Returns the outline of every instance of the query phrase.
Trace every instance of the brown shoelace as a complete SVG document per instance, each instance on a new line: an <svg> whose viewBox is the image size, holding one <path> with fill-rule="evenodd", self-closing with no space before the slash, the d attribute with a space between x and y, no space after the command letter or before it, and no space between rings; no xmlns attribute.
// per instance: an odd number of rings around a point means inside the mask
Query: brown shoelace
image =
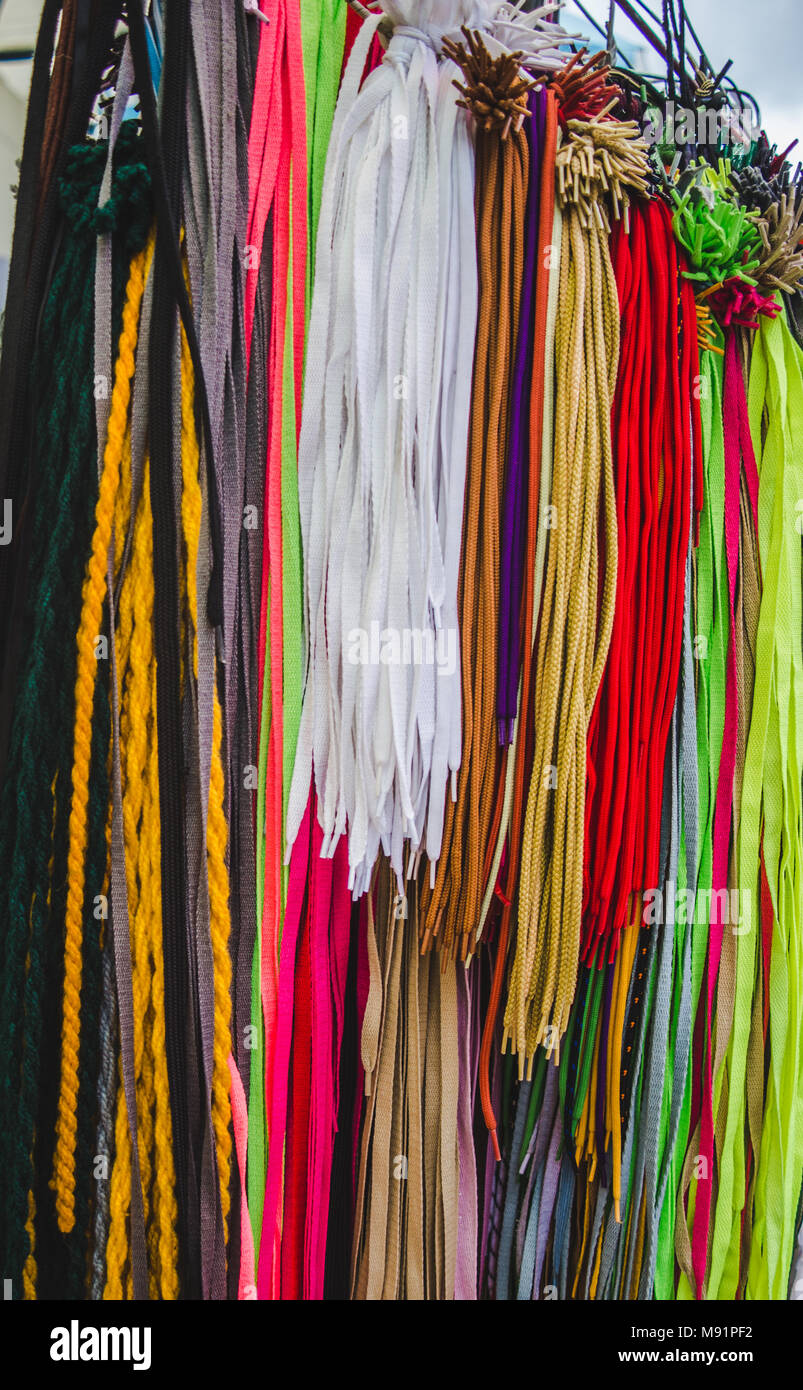
<svg viewBox="0 0 803 1390"><path fill-rule="evenodd" d="M466 33L467 47L447 43L443 50L464 70L466 84L457 84L477 121L476 172L476 207L479 295L461 563L460 602L463 714L463 747L456 801L447 801L442 849L432 889L427 876L421 895L422 952L436 940L441 948L465 960L478 921L492 855L494 819L499 810L501 759L497 741L496 714L496 637L499 602L500 519L508 429L508 395L518 324L528 173L528 148L523 129L528 83L520 77L515 55L492 60L476 35Z"/></svg>

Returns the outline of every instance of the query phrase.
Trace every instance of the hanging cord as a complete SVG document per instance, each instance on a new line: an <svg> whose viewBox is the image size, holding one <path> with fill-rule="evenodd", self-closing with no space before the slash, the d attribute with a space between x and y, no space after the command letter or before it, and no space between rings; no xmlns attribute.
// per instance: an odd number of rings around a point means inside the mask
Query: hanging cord
<svg viewBox="0 0 803 1390"><path fill-rule="evenodd" d="M461 719L457 663L459 540L462 523L475 296L474 229L471 215L472 155L468 122L457 107L450 60L438 63L434 39L401 25L381 63L359 88L372 28L361 29L346 67L333 126L321 205L299 453L299 507L306 570L305 629L310 652L287 818L288 851L297 835L313 773L328 855L347 830L353 892L365 893L380 846L389 854L403 891L405 839L435 860L440 854L446 784L461 762ZM401 158L410 171L392 194L393 161L363 158L374 138ZM371 263L365 279L354 285L349 264L331 250L340 237ZM378 471L370 444L373 430L386 441L394 467ZM349 421L342 453L340 423L328 406L342 388ZM334 360L341 387L334 385L329 366L329 334L343 335L343 354ZM396 99L408 110L406 140L395 143L393 121ZM371 652L383 632L388 632L395 649ZM347 328L343 304L358 304L353 330ZM364 313L371 280L379 312ZM373 191L357 200L362 169ZM454 392L441 391L440 380L454 380Z"/></svg>
<svg viewBox="0 0 803 1390"><path fill-rule="evenodd" d="M191 1006L186 941L188 927L186 889L187 858L179 672L179 604L173 464L173 385L176 305L189 343L199 398L197 404L205 450L213 559L207 605L211 626L221 629L223 613L221 526L215 480L211 424L195 327L182 271L177 234L184 158L185 91L189 38L189 13L171 6L166 15L163 128L160 133L147 56L143 10L135 2L130 13L131 44L148 153L154 172L158 226L154 267L154 302L150 362L151 483L156 583L155 630L160 769L161 822L166 829L162 858L167 1016L167 1046L176 1159L182 1255L188 1295L192 1293L201 1270L196 1248L200 1238L199 1190L200 1158L190 1131L189 1104L199 1080L195 1067L195 1046L190 1050L192 1071L188 1069L187 1037L196 1040L198 1021Z"/></svg>
<svg viewBox="0 0 803 1390"><path fill-rule="evenodd" d="M265 339L257 344L266 372L255 388L267 401L265 452L256 460L260 547L255 615L257 759L256 832L256 940L252 968L253 1014L262 1035L260 1093L252 1085L254 1142L249 1170L249 1201L264 1250L265 1227L259 1228L266 1183L265 1122L273 1111L274 1059L278 1045L277 997L288 880L282 869L285 814L301 697L302 600L297 497L297 459L303 361L307 230L306 114L304 101L290 100L289 92L303 90L302 41L299 11L291 4L281 3L270 26L261 26L248 154L249 162L247 239L256 252L245 278L245 342L249 382L261 359L252 351L256 295L269 291L270 299L261 302ZM270 1231L277 1258L271 1269L271 1296L279 1291L278 1227Z"/></svg>
<svg viewBox="0 0 803 1390"><path fill-rule="evenodd" d="M720 301L725 288L709 297L719 321L731 330L726 337L723 391L724 490L723 494L728 640L725 680L724 728L712 825L712 895L705 1000L705 1055L708 1061L704 1072L699 1153L713 1171L714 1126L714 1094L719 1068L712 1048L714 995L717 991L716 1049L724 1062L729 1034L726 1007L726 983L723 977L728 966L725 936L729 914L722 915L721 892L727 893L739 711L738 704L735 635L737 570L739 554L740 484L743 455L748 475L755 477L756 472L745 409L738 410L743 387L734 331L737 326L753 326L754 292L737 280L733 288L733 301L724 306ZM699 1298L704 1286L708 1251L712 1182L697 1186L692 1247L695 1284ZM764 311L774 318L778 305L769 302ZM744 312L744 299L750 304L747 316Z"/></svg>
<svg viewBox="0 0 803 1390"><path fill-rule="evenodd" d="M236 156L237 125L227 110L236 83L237 19L243 8L232 0L223 5L202 0L191 27L186 96L187 150L182 198L188 295L191 299L203 362L214 445L215 485L221 506L223 622L218 645L222 697L228 702L238 679L235 657L236 574L244 519L241 497L245 436L236 426L237 391L245 392L244 362L236 341L242 329L233 298L239 271L235 242L238 214L244 231L245 197L238 186ZM188 664L185 699L193 710L187 749L186 828L192 978L198 1003L200 1117L205 1137L201 1145L201 1254L202 1296L217 1299L226 1296L226 1238L215 1165L213 1078L215 1070L215 969L211 960L210 871L207 837L215 728L215 636L202 609L188 621L195 634L194 656ZM205 594L210 581L210 538L207 476L201 471L202 498L197 545L197 587ZM225 937L235 955L238 947L238 897L235 891L229 904L226 880L227 909L231 920ZM236 818L242 772L233 778L232 818ZM183 468L187 451L198 447L187 437L182 444ZM225 1082L230 1077L224 1056Z"/></svg>
<svg viewBox="0 0 803 1390"><path fill-rule="evenodd" d="M769 1030L770 1056L756 1190L757 1198L745 1296L783 1299L794 1245L796 1196L800 1185L799 1142L786 1138L796 1130L793 1076L799 1064L801 969L798 899L793 886L801 860L799 748L787 729L801 688L801 547L787 507L800 493L800 467L789 445L799 427L803 398L802 356L782 314L760 317L754 341L747 398L750 433L758 465L758 533L763 585L756 640L755 684L742 787L740 831L740 933L738 937L732 1038L728 1065L729 1085L708 1271L707 1297L734 1297L733 1261L728 1257L741 1226L745 1168L745 1122L750 1084L750 1001L754 991L758 949L767 909L772 923ZM769 894L761 891L762 862L766 866ZM773 1204L766 1194L784 1192L784 1203ZM781 673L789 703L771 672Z"/></svg>
<svg viewBox="0 0 803 1390"><path fill-rule="evenodd" d="M152 632L153 592L150 492L146 477L141 491L130 582L124 582L120 600L120 661L128 670L121 725L126 745L124 810L135 954L135 987L139 1009L146 1013L150 991L150 1037L135 1029L137 1074L145 1122L148 1108L155 1114L155 1126L142 1124L143 1169L153 1175L149 1197L148 1242L151 1261L151 1288L167 1299L177 1296L176 1208L170 1139L171 1121L165 1060L165 999L159 890L158 779L158 751L155 747L154 684ZM231 1143L229 1128L230 981L228 892L220 706L215 694L208 830L207 835L211 936L214 976L214 1027L213 1114L219 1178L219 1199L224 1228L228 1214ZM193 405L193 374L186 334L182 333L182 559L181 574L183 651L191 647L194 668L197 663L197 576L202 501L198 469L199 454ZM126 1269L125 1213L129 1178L127 1132L117 1130L122 1149L113 1174L112 1228L109 1236L107 1297L120 1296ZM155 1072L156 1097L149 1096L152 1068ZM143 924L148 955L139 949ZM118 1104L118 1128L122 1113L122 1090ZM134 708L149 716L132 719ZM148 768L146 780L139 773L144 764ZM136 832L141 814L142 834ZM185 665L183 682L190 677Z"/></svg>
<svg viewBox="0 0 803 1390"><path fill-rule="evenodd" d="M61 1076L55 1161L56 1201L60 1230L71 1231L74 1220L74 1161L76 1130L75 1107L76 1103L80 1033L83 909L91 755L91 733L95 686L98 670L97 641L103 625L108 552L112 537L115 496L118 488L135 360L138 318L154 246L153 237L132 264L117 356L106 447L95 518L96 524L84 585L83 606L77 639L74 748L68 865L68 889L65 922L65 966Z"/></svg>
<svg viewBox="0 0 803 1390"><path fill-rule="evenodd" d="M132 460L134 412L141 408L137 400L124 444L114 517L115 559L115 631L114 638L118 747L112 746L113 773L119 784L125 914L123 950L115 952L121 1044L117 1073L114 1160L109 1183L103 1273L99 1296L130 1297L141 1293L136 1269L134 1200L141 1193L144 1276L149 1296L175 1297L175 1258L163 1258L160 1272L160 1251L153 1211L161 1206L175 1242L175 1186L169 1128L165 1146L164 1113L167 1100L167 1078L164 1054L163 989L159 990L160 951L151 970L150 959L161 928L160 895L157 888L159 869L159 827L155 809L153 768L159 754L155 744L153 698L153 577L146 460L142 464L146 486L135 490ZM112 804L110 822L110 873L117 871L113 832L115 808ZM173 1196L171 1217L160 1199L165 1189ZM127 993L130 1001L129 1037L126 1032L124 1001ZM128 556L125 537L132 529L134 544ZM118 892L112 902L113 919L117 917ZM129 973L125 979L120 965L124 959ZM145 328L144 308L140 321L140 335Z"/></svg>
<svg viewBox="0 0 803 1390"><path fill-rule="evenodd" d="M546 553L546 517L542 515L542 498L549 495L551 484L552 434L552 367L559 266L552 255L548 265L541 261L537 275L534 338L529 409L529 444L532 474L535 459L538 477L531 475L528 485L528 530L531 540L526 553L534 551L532 564L528 564L522 622L523 655L520 706L518 715L509 826L507 871L501 897L502 908L490 994L480 1047L480 1099L495 1156L499 1157L496 1116L491 1102L490 1063L507 961L508 942L519 873L521 836L523 827L524 795L532 751L532 663ZM555 185L554 172L559 108L554 94L548 90L545 112L538 247L559 247L561 220L555 216Z"/></svg>
<svg viewBox="0 0 803 1390"><path fill-rule="evenodd" d="M617 227L612 251L618 280L638 295L650 284L649 304L643 300L629 322L614 408L613 435L622 562L617 583L617 605L609 659L589 732L589 793L586 812L586 883L584 895L584 959L590 960L601 938L610 960L629 914L631 894L658 888L661 790L666 748L679 670L683 607L677 600L683 585L689 482L684 473L691 463L690 436L684 427L676 368L666 366L666 354L678 336L675 304L667 316L677 277L671 241L671 222L663 204L653 202L646 217L631 221L632 265ZM644 637L658 629L657 601L663 583L667 618L662 641L658 647ZM619 695L629 693L629 718L622 718ZM660 331L669 337L666 346L656 352L655 337ZM642 365L653 358L652 370Z"/></svg>
<svg viewBox="0 0 803 1390"><path fill-rule="evenodd" d="M131 935L137 1133L145 1202L151 1295L173 1300L178 1295L175 1179L167 1065L165 1054L165 1003L162 931L158 773L153 636L154 579L148 462L146 458L129 565L119 593L119 669L121 708L120 719L125 862ZM110 1221L106 1254L105 1299L132 1295L128 1225L131 1197L131 1136L121 1069L117 1095L115 1158L111 1176Z"/></svg>
<svg viewBox="0 0 803 1390"><path fill-rule="evenodd" d="M213 690L213 719L207 830L207 870L209 882L210 935L213 963L213 1042L212 1119L216 1146L219 1195L225 1245L230 1207L231 1141L230 1127L231 1119L229 1056L230 1052L231 986L229 887L226 863L227 830L225 812L225 785L222 760L222 716L216 681ZM186 334L182 332L181 344L182 478L182 525L185 553L186 596L195 676L198 668L198 625L197 575L202 503L199 475L199 442L195 431L193 367Z"/></svg>
<svg viewBox="0 0 803 1390"><path fill-rule="evenodd" d="M156 102L150 75L143 11L138 0L131 0L129 19L131 46L138 92L142 106L142 124L154 186L158 225L173 291L191 352L197 392L196 408L199 414L204 456L207 470L213 567L207 599L207 613L211 626L217 630L222 626L223 603L222 594L222 537L218 494L214 482L214 455L211 424L200 353L194 321L183 275L177 231L178 219L171 205L171 189L179 186L168 183L166 153L157 115ZM164 119L165 130L171 125Z"/></svg>
<svg viewBox="0 0 803 1390"><path fill-rule="evenodd" d="M258 1055L246 1046L250 1018L250 970L255 932L253 793L243 787L243 768L253 761L250 710L254 697L251 663L242 659L241 643L250 623L251 600L246 576L247 552L256 548L254 531L244 529L246 497L246 370L241 306L247 259L247 144L253 82L247 33L248 14L239 0L204 0L193 19L187 100L188 148L184 194L184 228L190 292L204 366L214 440L216 485L220 500L223 543L223 645L218 666L225 712L220 720L225 752L229 827L223 826L231 869L229 952L234 970L233 1009L241 1024L232 1026L236 1057L231 1064L247 1083L251 1060ZM203 1073L203 1124L214 1136L215 1042L215 988L222 973L210 963L211 934L209 881L219 850L209 856L205 823L210 818L214 739L215 638L201 607L197 623L198 677L189 682L197 713L188 760L188 862L191 912L194 918ZM231 1243L226 1270L224 1211L215 1194L225 1192L214 1176L215 1143L203 1145L202 1191L210 1219L202 1224L202 1293L213 1298L236 1295L240 1282L253 1283L253 1273L241 1279L239 1270L242 1222L248 1204L234 1176ZM198 549L198 589L205 594L209 581L209 516L204 498ZM234 117L230 111L231 94L236 94Z"/></svg>
<svg viewBox="0 0 803 1390"><path fill-rule="evenodd" d="M500 745L513 742L519 689L521 660L520 641L522 630L521 612L525 562L526 534L524 519L530 512L526 501L529 482L524 456L524 441L527 435L530 385L527 375L531 369L538 230L541 184L540 150L535 143L540 138L542 109L547 102L544 88L527 94L531 120L524 124L529 148L529 174L525 228L524 262L519 321L511 386L510 427L501 519L499 632L498 637L497 713ZM537 480L539 458L534 472Z"/></svg>
<svg viewBox="0 0 803 1390"><path fill-rule="evenodd" d="M0 591L10 596L0 611L0 784L4 778L14 694L22 648L29 569L26 559L31 542L29 524L34 508L33 497L38 484L30 456L32 423L38 403L17 380L18 364L32 361L60 237L65 234L59 185L72 147L83 139L112 40L119 7L114 0L99 3L97 21L91 27L83 59L74 66L69 111L58 136L58 156L39 215L36 210L39 193L39 168L55 29L61 7L60 0L50 0L44 7L37 41L21 166L18 202L5 308L0 369L0 497L9 498L12 506L12 543L0 548Z"/></svg>
<svg viewBox="0 0 803 1390"><path fill-rule="evenodd" d="M556 331L557 376L555 446L552 505L557 509L557 528L551 537L536 678L535 753L523 847L518 940L505 1019L506 1032L518 1053L520 1073L542 1040L551 1051L566 1027L576 977L581 905L582 857L574 841L584 810L587 730L610 640L615 592L617 542L610 440L610 408L618 357L618 303L607 241L608 219L601 196L606 194L617 216L626 211L629 188L646 191L646 149L634 125L572 120L556 155L557 195L566 217L561 254L561 293ZM601 505L605 520L604 538L597 537L596 518ZM604 567L598 610L599 566ZM593 371L593 388L585 381L584 372Z"/></svg>
<svg viewBox="0 0 803 1390"><path fill-rule="evenodd" d="M123 268L144 240L149 184L134 141L120 158L111 199L99 216L97 209L98 185L105 153L89 147L73 148L61 193L71 226L42 325L43 363L55 374L53 387L45 389L33 447L41 469L28 559L33 577L28 596L27 645L3 798L1 847L9 870L3 873L13 920L19 920L22 976L15 982L13 934L6 934L3 1002L0 1011L6 1061L4 1104L13 1104L16 1115L3 1130L18 1137L20 1158L31 1164L32 1110L42 1050L45 957L39 935L44 929L47 895L46 879L52 830L53 779L60 768L59 806L66 805L71 738L74 646L60 647L57 634L77 631L80 608L81 576L90 541L97 482L91 343L91 270L96 230L119 227L113 257L114 313L121 313ZM76 423L69 432L58 424L65 410ZM66 868L61 862L55 867L59 885L66 880ZM21 798L15 781L21 776L27 789ZM61 923L54 938L61 940Z"/></svg>
<svg viewBox="0 0 803 1390"><path fill-rule="evenodd" d="M86 0L65 0L60 17L56 50L53 58L40 157L40 184L38 196L37 219L41 216L58 157L61 132L68 116L75 56L86 44L90 7Z"/></svg>
<svg viewBox="0 0 803 1390"><path fill-rule="evenodd" d="M522 126L528 111L525 97L530 84L520 76L516 57L491 58L478 35L464 29L465 46L445 41L444 52L461 68L467 81L455 84L477 122L477 244L479 296L463 535L460 620L462 669L463 749L455 799L447 802L442 850L431 887L424 885L421 902L422 952L436 940L440 948L465 959L478 922L487 873L499 770L496 731L496 618L498 607L500 520L508 419L508 389L518 327L518 309L524 250L524 228L528 171L528 146ZM458 878L448 867L453 854L460 854L463 869Z"/></svg>
<svg viewBox="0 0 803 1390"><path fill-rule="evenodd" d="M116 1025L116 1006L112 944L107 938L103 958L102 1002L99 1024L99 1043L101 1058L97 1089L98 1113L94 1151L113 1157L114 1127L114 1108L116 1097L115 1081L119 1052L119 1043ZM94 1301L101 1301L105 1279L106 1249L109 1220L109 1183L105 1182L98 1193L93 1213L90 1298ZM109 815L107 835L109 849L111 842L111 819Z"/></svg>

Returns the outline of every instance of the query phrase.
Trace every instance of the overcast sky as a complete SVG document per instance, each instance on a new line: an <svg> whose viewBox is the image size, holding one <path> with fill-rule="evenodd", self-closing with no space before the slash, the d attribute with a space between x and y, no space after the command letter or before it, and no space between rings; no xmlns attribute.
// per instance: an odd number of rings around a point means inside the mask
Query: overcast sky
<svg viewBox="0 0 803 1390"><path fill-rule="evenodd" d="M686 11L712 64L717 72L730 57L734 61L730 73L737 85L751 92L761 108L762 122L770 139L783 149L796 137L800 142L794 153L794 159L803 159L803 0L686 0ZM583 0L586 9L605 27L609 10L608 0ZM619 17L616 23L617 35L644 44L643 40L626 19ZM649 0L654 13L661 13L661 0ZM563 22L569 27L567 13ZM584 22L578 17L578 28Z"/></svg>

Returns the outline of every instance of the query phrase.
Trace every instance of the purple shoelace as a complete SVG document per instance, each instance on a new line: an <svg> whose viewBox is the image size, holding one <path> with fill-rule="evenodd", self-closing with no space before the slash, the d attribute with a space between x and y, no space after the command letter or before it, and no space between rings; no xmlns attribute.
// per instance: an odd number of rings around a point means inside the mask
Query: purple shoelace
<svg viewBox="0 0 803 1390"><path fill-rule="evenodd" d="M528 98L531 120L526 123L530 165L525 222L525 254L515 358L511 388L509 445L504 487L500 563L500 600L497 651L497 713L499 741L502 746L512 741L514 720L516 716L521 655L520 617L523 586L529 473L529 402L532 365L538 230L541 186L540 169L546 114L546 90L542 87L531 91Z"/></svg>

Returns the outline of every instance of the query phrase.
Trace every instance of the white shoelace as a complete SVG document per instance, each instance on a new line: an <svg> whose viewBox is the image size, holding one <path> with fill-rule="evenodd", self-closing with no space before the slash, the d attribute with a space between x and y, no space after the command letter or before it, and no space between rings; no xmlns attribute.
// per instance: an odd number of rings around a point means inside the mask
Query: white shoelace
<svg viewBox="0 0 803 1390"><path fill-rule="evenodd" d="M387 2L384 7L396 26L383 63L359 86L375 21L362 25L345 73L335 117L324 183L307 358L299 459L300 510L305 562L308 663L301 726L288 811L288 846L295 840L313 773L326 854L347 830L352 889L364 893L380 846L392 861L401 889L405 842L436 860L440 852L446 785L460 764L460 672L457 594L477 294L473 190L473 142L452 81L458 70L435 53L441 36L479 13L459 0L434 0L428 7Z"/></svg>

